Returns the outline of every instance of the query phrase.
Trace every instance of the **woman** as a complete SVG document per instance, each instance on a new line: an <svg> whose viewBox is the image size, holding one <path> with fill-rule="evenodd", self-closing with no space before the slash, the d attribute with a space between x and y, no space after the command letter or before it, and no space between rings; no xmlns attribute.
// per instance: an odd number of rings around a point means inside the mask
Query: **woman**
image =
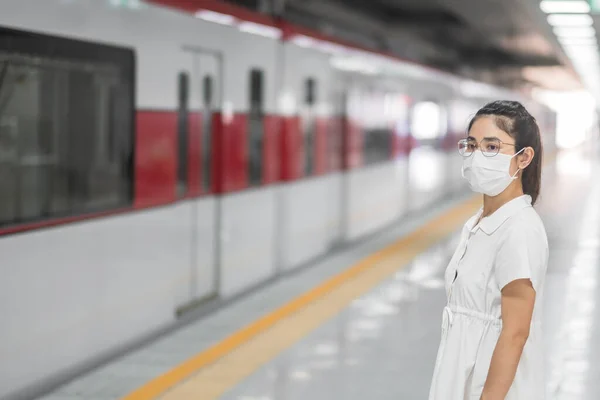
<svg viewBox="0 0 600 400"><path fill-rule="evenodd" d="M544 398L543 354L540 322L544 280L548 259L548 244L544 225L533 207L539 195L542 163L542 147L539 129L535 120L520 103L512 101L494 101L479 110L469 124L468 137L459 142L459 152L464 157L462 172L474 192L483 193L483 208L465 224L458 247L447 268L445 278L448 303L443 312L442 338L438 352L429 400L535 400Z"/></svg>

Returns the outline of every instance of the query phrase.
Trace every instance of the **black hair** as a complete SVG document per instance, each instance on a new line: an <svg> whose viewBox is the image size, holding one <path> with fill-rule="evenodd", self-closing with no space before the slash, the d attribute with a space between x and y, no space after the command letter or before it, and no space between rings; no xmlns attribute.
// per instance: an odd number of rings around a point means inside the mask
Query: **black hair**
<svg viewBox="0 0 600 400"><path fill-rule="evenodd" d="M515 152L519 152L524 148L529 147L533 148L535 154L533 159L529 165L523 170L522 177L522 182L523 192L531 196L532 200L532 204L535 204L539 195L541 184L541 174L543 149L539 127L535 119L526 109L522 104L516 101L498 100L487 104L479 110L471 120L468 127L469 131L476 120L484 116L489 116L493 118L497 127L508 134L515 139Z"/></svg>

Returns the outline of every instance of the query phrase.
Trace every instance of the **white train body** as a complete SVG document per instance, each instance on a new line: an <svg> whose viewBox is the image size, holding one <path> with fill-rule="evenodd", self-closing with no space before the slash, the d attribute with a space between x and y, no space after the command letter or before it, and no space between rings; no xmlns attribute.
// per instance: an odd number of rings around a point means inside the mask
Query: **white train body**
<svg viewBox="0 0 600 400"><path fill-rule="evenodd" d="M175 322L178 309L203 299L232 297L282 273L304 265L341 244L367 235L464 189L455 142L465 131L469 116L488 100L511 97L525 102L542 122L547 152L553 152L552 115L543 107L511 93L380 55L332 44L309 32L287 30L253 15L251 22L238 15L220 24L203 20L187 12L144 3L136 7L117 7L109 0L5 0L0 3L0 28L0 60L0 78L5 61L5 87L0 86L0 130L7 141L30 136L41 137L44 109L62 100L42 92L45 85L68 78L69 109L61 116L70 128L66 140L58 127L53 131L57 142L82 146L81 161L68 149L65 162L58 144L37 158L21 143L6 158L7 178L0 183L5 220L0 220L0 321L0 397L13 395L55 380ZM92 46L73 67L37 67L31 55L16 46L32 42L46 52L56 36L120 49L106 66ZM92 115L97 127L89 138L98 143L90 150L88 141L77 142L76 130L87 131L84 115ZM45 58L66 62L79 47L68 43ZM75 88L77 82L99 95L106 92L110 101L91 100ZM35 32L35 39L1 41L16 32ZM124 127L105 139L102 132L111 132L114 121L129 121L131 129ZM124 110L126 88L131 88L133 109ZM61 191L81 197L72 202ZM53 192L48 192L43 184L52 181ZM189 89L182 103L182 85Z"/></svg>

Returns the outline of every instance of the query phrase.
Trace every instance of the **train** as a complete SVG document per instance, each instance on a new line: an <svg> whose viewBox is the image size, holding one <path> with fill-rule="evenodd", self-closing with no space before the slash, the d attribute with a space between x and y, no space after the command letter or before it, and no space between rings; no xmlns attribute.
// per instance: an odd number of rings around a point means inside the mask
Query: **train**
<svg viewBox="0 0 600 400"><path fill-rule="evenodd" d="M163 328L174 325L183 311L216 299L230 299L389 226L466 191L455 143L465 135L468 119L486 102L501 98L521 101L536 117L542 129L546 155L555 152L555 116L551 109L521 93L471 80L374 51L220 1L5 0L0 3L0 265L0 398L22 395L59 381Z"/></svg>

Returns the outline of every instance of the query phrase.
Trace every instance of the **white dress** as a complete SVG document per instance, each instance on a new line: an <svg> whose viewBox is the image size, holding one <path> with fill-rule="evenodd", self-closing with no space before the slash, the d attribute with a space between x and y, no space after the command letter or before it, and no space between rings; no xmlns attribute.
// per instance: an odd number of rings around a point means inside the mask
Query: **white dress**
<svg viewBox="0 0 600 400"><path fill-rule="evenodd" d="M474 226L481 214L482 210L465 224L458 247L446 270L445 283L448 304L443 311L442 334L428 400L468 400L480 398L490 365L493 352L501 331L501 289L512 280L529 277L536 292L536 299L529 337L524 348L513 383L505 400L539 400L545 397L543 348L540 320L544 281L548 259L548 244L545 229L541 220L531 205L531 197L526 195L508 202L491 215L482 219L478 225Z"/></svg>

